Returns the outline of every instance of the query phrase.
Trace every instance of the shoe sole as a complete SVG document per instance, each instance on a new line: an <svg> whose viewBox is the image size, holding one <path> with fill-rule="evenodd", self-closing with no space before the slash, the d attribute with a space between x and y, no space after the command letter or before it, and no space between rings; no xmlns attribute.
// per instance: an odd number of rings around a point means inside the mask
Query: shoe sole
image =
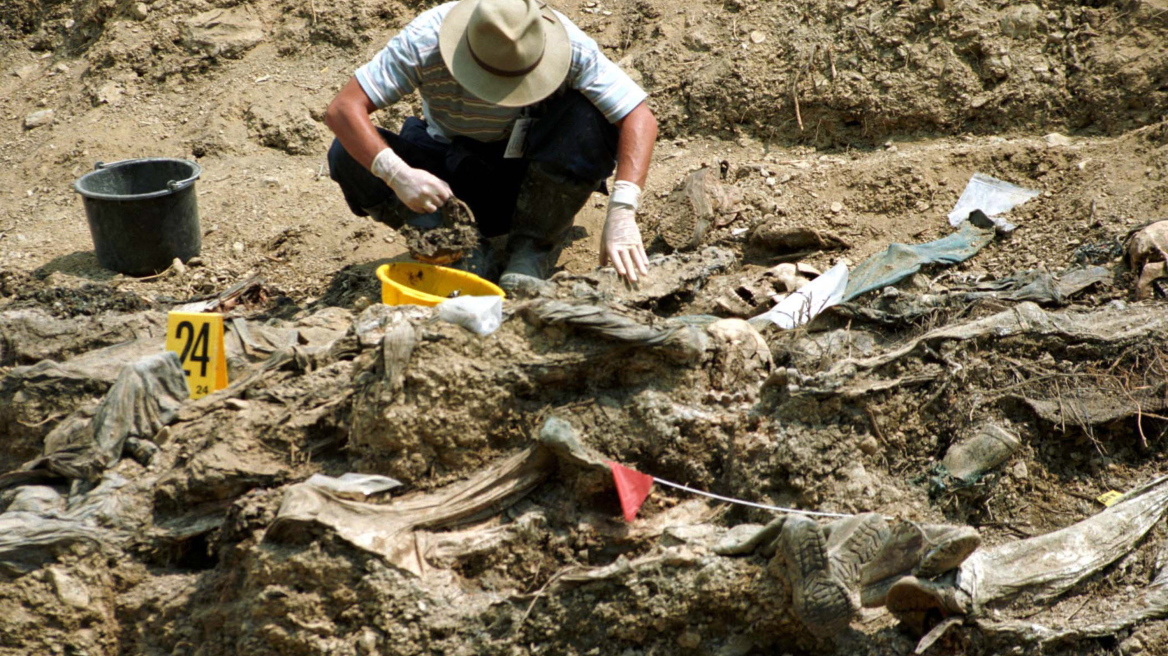
<svg viewBox="0 0 1168 656"><path fill-rule="evenodd" d="M832 576L824 533L817 523L804 517L792 516L787 519L780 538L782 555L786 562L793 589L793 605L795 613L812 633L824 637L837 633L848 626L857 608L852 602L850 594L845 585Z"/></svg>

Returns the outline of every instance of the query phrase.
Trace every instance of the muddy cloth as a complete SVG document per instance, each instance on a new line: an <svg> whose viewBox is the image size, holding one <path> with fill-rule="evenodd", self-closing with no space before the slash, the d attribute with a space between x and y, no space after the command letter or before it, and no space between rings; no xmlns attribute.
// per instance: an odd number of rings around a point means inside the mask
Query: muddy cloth
<svg viewBox="0 0 1168 656"><path fill-rule="evenodd" d="M315 524L329 528L356 547L381 555L398 567L419 576L429 570L427 537L416 530L446 528L495 515L527 494L551 472L554 460L550 452L541 447L534 447L506 459L468 479L430 493L399 499L390 504L382 505L348 500L335 492L307 483L290 486L274 521L264 536L265 541L290 542L312 534L308 527Z"/></svg>
<svg viewBox="0 0 1168 656"><path fill-rule="evenodd" d="M502 158L508 141L485 143L459 136L449 144L436 141L427 131L427 123L415 117L408 117L398 135L379 128L382 138L410 166L426 170L448 182L455 196L467 203L474 215L480 231L487 238L509 233L522 179L530 162L543 163L547 169L576 183L590 183L598 189L615 168L617 130L579 91L567 91L542 103L533 110L536 121L528 133L525 157L510 159ZM328 155L331 178L339 184L352 213L367 217L366 210L386 204L401 206L395 195L386 184L358 163L334 140ZM387 217L405 217L407 213L387 212Z"/></svg>
<svg viewBox="0 0 1168 656"><path fill-rule="evenodd" d="M640 322L633 318L606 307L586 304L574 304L558 301L544 301L526 305L519 309L521 316L534 326L555 325L570 326L609 340L633 345L675 347L684 351L695 348L701 350L706 345L701 328L717 321L716 317L705 315L691 315L668 319L655 325Z"/></svg>
<svg viewBox="0 0 1168 656"><path fill-rule="evenodd" d="M1068 270L1057 274L1044 271L1027 271L1006 278L978 283L972 286L951 286L949 291L933 294L917 294L903 293L876 298L869 304L863 305L856 303L837 306L835 311L846 318L860 319L890 326L905 326L942 309L962 309L972 302L987 299L1021 302L1031 302L1046 306L1066 306L1078 295L1098 283L1109 284L1113 281L1113 272L1103 267L1093 266Z"/></svg>
<svg viewBox="0 0 1168 656"><path fill-rule="evenodd" d="M869 369L882 366L897 360L912 352L922 343L933 343L939 340L963 341L991 335L998 339L1020 335L1052 335L1071 342L1099 342L1113 345L1148 339L1168 331L1168 315L1156 307L1112 305L1089 312L1048 312L1032 302L1024 302L1014 307L987 317L939 328L907 341L895 348L877 356L857 359L843 359L832 365L831 372L841 372L855 367Z"/></svg>
<svg viewBox="0 0 1168 656"><path fill-rule="evenodd" d="M1056 398L1044 399L1018 395L1010 395L1002 398L1014 400L1028 406L1039 418L1056 426L1105 426L1116 421L1147 414L1159 414L1168 409L1168 386L1163 383L1156 385L1143 385L1133 390L1125 389L1117 384L1113 387L1101 382L1093 386L1078 387L1063 391Z"/></svg>
<svg viewBox="0 0 1168 656"><path fill-rule="evenodd" d="M664 344L670 337L684 326L677 324L658 327L641 323L629 317L604 307L592 305L577 305L556 301L550 301L525 306L523 314L530 322L539 325L568 325L615 341L633 343L646 346L655 346Z"/></svg>
<svg viewBox="0 0 1168 656"><path fill-rule="evenodd" d="M966 261L994 239L995 232L992 226L988 228L979 227L972 220L962 225L958 231L938 240L919 245L891 244L885 252L868 258L851 271L843 300L847 301L868 292L891 285L919 271L923 265L936 263L953 264Z"/></svg>
<svg viewBox="0 0 1168 656"><path fill-rule="evenodd" d="M93 316L85 315L60 318L40 307L10 309L0 312L0 366L27 365L43 360L65 361L82 353L85 358L95 350L138 340L149 340L157 344L160 339L164 341L167 314L153 311L132 313L106 312ZM110 374L111 381L116 372Z"/></svg>
<svg viewBox="0 0 1168 656"><path fill-rule="evenodd" d="M106 531L80 522L43 516L29 512L5 512L0 515L0 571L10 574L24 574L35 570L58 555L69 551L79 543L98 544Z"/></svg>
<svg viewBox="0 0 1168 656"><path fill-rule="evenodd" d="M1019 541L1006 543L978 551L961 565L956 580L956 587L969 596L973 613L1024 594L1035 600L1050 599L1062 593L1128 553L1164 516L1168 508L1168 477L1161 477L1127 494L1116 504L1089 518L1055 532Z"/></svg>
<svg viewBox="0 0 1168 656"><path fill-rule="evenodd" d="M1113 275L1110 270L1099 266L1065 270L1057 275L1046 271L1028 271L998 280L979 283L974 290L965 295L964 299L994 298L1013 301L1030 301L1045 305L1066 305L1070 298L1094 284L1111 282Z"/></svg>
<svg viewBox="0 0 1168 656"><path fill-rule="evenodd" d="M174 420L181 405L190 395L178 356L170 351L146 357L125 366L112 387L89 418L89 412L81 410L62 421L45 439L45 455L24 465L24 472L43 470L55 475L73 479L93 480L120 459L128 438L151 438L160 428ZM0 488L25 480L24 476L12 476L23 472L15 472L0 477Z"/></svg>
<svg viewBox="0 0 1168 656"><path fill-rule="evenodd" d="M35 570L65 553L76 555L80 548L98 548L119 544L132 534L137 534L149 515L148 507L134 502L135 486L117 474L107 473L96 487L82 494L74 494L66 498L60 488L43 485L26 485L0 493L0 572L19 575Z"/></svg>

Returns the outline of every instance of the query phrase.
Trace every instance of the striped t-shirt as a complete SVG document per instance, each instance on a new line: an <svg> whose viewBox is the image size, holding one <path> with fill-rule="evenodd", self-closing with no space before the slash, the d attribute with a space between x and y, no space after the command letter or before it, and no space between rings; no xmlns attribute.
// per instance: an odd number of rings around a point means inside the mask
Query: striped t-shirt
<svg viewBox="0 0 1168 656"><path fill-rule="evenodd" d="M499 141L509 135L513 122L523 109L497 106L479 99L456 82L443 61L439 46L439 29L444 17L458 3L450 2L424 12L398 33L374 59L357 70L355 76L364 91L377 108L386 108L417 88L421 96L424 117L434 138L448 142L453 136L466 136L485 142ZM620 120L645 99L647 94L599 50L597 43L561 14L555 13L565 27L571 43L571 63L566 83L568 87L579 91L593 103L611 123Z"/></svg>

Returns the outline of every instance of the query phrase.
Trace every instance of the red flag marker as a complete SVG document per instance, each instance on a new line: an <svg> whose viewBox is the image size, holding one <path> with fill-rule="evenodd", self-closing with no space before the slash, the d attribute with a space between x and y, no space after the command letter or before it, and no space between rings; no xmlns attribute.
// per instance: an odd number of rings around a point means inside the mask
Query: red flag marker
<svg viewBox="0 0 1168 656"><path fill-rule="evenodd" d="M635 519L636 514L651 491L654 481L653 477L623 466L615 462L607 462L611 469L624 517L629 523Z"/></svg>

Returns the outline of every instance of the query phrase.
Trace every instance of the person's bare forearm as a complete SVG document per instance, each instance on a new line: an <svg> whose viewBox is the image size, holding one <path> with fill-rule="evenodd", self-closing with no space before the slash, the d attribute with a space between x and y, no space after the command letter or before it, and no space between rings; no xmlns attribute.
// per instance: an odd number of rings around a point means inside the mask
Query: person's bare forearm
<svg viewBox="0 0 1168 656"><path fill-rule="evenodd" d="M645 184L657 134L657 121L646 103L643 102L615 124L620 130L617 153L616 179L630 181L642 189Z"/></svg>
<svg viewBox="0 0 1168 656"><path fill-rule="evenodd" d="M370 114L376 109L355 78L351 79L330 104L325 114L325 122L349 155L368 169L376 155L387 147L370 118Z"/></svg>
<svg viewBox="0 0 1168 656"><path fill-rule="evenodd" d="M401 202L413 212L427 213L436 211L453 195L448 183L427 171L412 167L390 148L371 121L370 115L376 108L354 77L330 104L326 112L325 121L350 156L387 184Z"/></svg>

